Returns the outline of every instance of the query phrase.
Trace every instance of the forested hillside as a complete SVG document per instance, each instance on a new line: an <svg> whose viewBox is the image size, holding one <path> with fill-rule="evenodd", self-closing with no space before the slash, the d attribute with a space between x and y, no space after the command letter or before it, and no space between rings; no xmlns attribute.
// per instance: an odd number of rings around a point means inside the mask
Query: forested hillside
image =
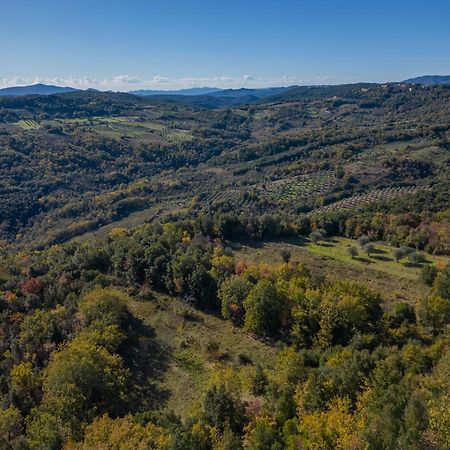
<svg viewBox="0 0 450 450"><path fill-rule="evenodd" d="M81 92L49 96L7 97L0 99L1 190L0 225L3 240L21 245L41 246L58 242L122 219L137 211L147 211L139 217L149 220L160 212L194 214L199 211L268 212L291 216L295 222L302 215L315 218L328 206L327 220L335 223L333 232L350 235L372 232L383 238L398 234L398 239L413 241L421 234L419 247L446 253L448 242L435 244L435 236L448 229L448 189L450 88L397 85L384 86L362 84L331 87L291 88L269 99L230 109L196 107L196 98L184 97L182 104L179 100L145 98L124 94ZM361 206L386 215L386 229L373 229L365 215L347 211ZM349 217L356 221L347 231L337 224ZM348 199L342 208L341 199Z"/></svg>
<svg viewBox="0 0 450 450"><path fill-rule="evenodd" d="M285 264L248 264L226 246L227 223L202 220L143 226L133 232L116 228L105 240L54 246L42 252L4 256L0 269L2 372L1 398L4 408L0 414L2 448L54 449L129 448L132 442L137 448L178 449L317 449L345 449L448 448L449 368L450 266L424 266L422 278L432 289L416 303L400 300L386 308L382 294L355 282L331 279L282 253Z"/></svg>
<svg viewBox="0 0 450 450"><path fill-rule="evenodd" d="M393 450L450 450L450 206L449 202L450 88L445 86L359 84L355 85L290 88L265 98L216 96L154 97L83 91L55 95L0 98L0 448L19 450L157 449L162 450Z"/></svg>

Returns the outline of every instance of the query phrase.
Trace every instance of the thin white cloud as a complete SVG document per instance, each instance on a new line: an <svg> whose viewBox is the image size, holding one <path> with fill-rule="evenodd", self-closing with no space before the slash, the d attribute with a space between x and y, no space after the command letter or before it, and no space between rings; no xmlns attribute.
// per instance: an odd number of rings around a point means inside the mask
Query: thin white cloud
<svg viewBox="0 0 450 450"><path fill-rule="evenodd" d="M120 75L118 76L117 76L112 79L115 84L138 84L142 83L142 79L140 77L128 75Z"/></svg>
<svg viewBox="0 0 450 450"><path fill-rule="evenodd" d="M0 78L0 88L12 86L20 86L40 83L61 86L69 86L81 89L95 88L101 90L127 91L138 89L179 89L205 86L223 88L238 88L245 87L250 88L299 85L332 84L336 81L330 77L326 76L303 78L292 76L284 75L276 77L258 77L247 74L241 77L225 76L201 77L190 77L174 78L158 75L147 78L126 74L124 75L118 75L111 78L77 77L36 77L26 78L22 77ZM349 80L338 80L341 82L351 82L350 78Z"/></svg>

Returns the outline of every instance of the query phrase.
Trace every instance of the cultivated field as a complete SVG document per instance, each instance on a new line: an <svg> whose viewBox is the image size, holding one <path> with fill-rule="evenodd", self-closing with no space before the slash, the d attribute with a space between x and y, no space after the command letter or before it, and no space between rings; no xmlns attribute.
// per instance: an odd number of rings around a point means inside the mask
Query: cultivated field
<svg viewBox="0 0 450 450"><path fill-rule="evenodd" d="M30 120L21 120L15 124L24 130L33 130L38 129L41 127L40 126L36 121Z"/></svg>

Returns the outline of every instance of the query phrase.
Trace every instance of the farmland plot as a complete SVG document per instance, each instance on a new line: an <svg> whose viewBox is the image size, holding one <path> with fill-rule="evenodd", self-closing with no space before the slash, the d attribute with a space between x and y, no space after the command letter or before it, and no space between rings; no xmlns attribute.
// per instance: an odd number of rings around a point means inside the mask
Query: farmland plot
<svg viewBox="0 0 450 450"><path fill-rule="evenodd" d="M327 212L333 212L343 210L347 210L368 204L383 201L389 201L404 195L411 194L417 191L417 187L396 187L392 188L388 188L376 190L367 193L355 195L312 211L311 214Z"/></svg>
<svg viewBox="0 0 450 450"><path fill-rule="evenodd" d="M15 124L21 128L21 129L26 130L33 130L38 129L41 127L40 126L36 121L30 120L22 120L18 122Z"/></svg>
<svg viewBox="0 0 450 450"><path fill-rule="evenodd" d="M264 194L270 201L275 201L284 200L282 201L296 200L300 197L315 195L323 195L331 192L336 185L337 180L335 174L331 171L327 171L309 175L303 175L293 178L278 180L260 187L260 192Z"/></svg>

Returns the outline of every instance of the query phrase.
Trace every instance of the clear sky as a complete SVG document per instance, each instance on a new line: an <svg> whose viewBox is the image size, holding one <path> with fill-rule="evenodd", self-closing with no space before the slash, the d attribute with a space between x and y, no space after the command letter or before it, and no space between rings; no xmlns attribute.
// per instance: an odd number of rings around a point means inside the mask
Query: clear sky
<svg viewBox="0 0 450 450"><path fill-rule="evenodd" d="M193 86L214 86L225 87L336 83L363 81L394 81L422 74L450 74L450 0L205 0L0 0L0 86L38 82L107 89L130 90L144 87L165 89Z"/></svg>

